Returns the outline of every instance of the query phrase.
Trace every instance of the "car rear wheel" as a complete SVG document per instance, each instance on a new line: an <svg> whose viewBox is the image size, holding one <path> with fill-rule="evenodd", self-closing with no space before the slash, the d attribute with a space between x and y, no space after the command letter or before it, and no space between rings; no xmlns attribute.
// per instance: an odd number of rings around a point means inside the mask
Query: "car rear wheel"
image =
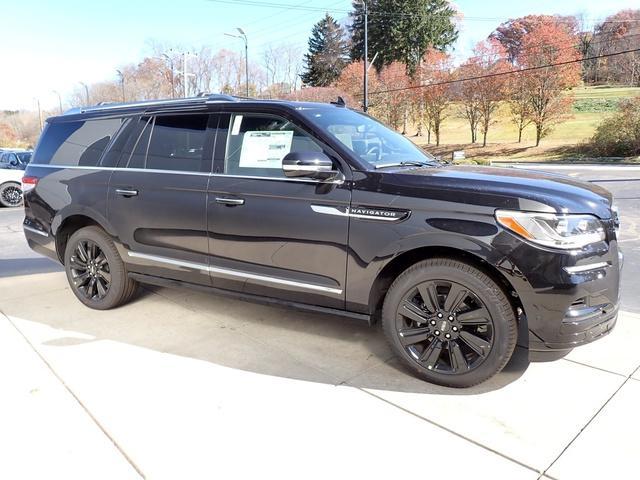
<svg viewBox="0 0 640 480"><path fill-rule="evenodd" d="M125 266L113 242L105 232L98 227L91 226L80 229L72 235L67 243L65 254L65 269L71 289L79 300L90 308L102 310L110 309L126 303L134 295L136 288L136 282L128 277Z"/></svg>
<svg viewBox="0 0 640 480"><path fill-rule="evenodd" d="M4 207L14 207L21 206L23 202L22 195L21 185L16 182L6 182L0 186L0 204Z"/></svg>
<svg viewBox="0 0 640 480"><path fill-rule="evenodd" d="M434 258L417 263L402 273L392 284L385 298L382 315L383 329L392 348L406 366L420 378L436 384L453 387L469 387L487 380L502 370L512 355L517 339L517 325L514 309L503 291L492 279L476 268L463 262L445 258Z"/></svg>

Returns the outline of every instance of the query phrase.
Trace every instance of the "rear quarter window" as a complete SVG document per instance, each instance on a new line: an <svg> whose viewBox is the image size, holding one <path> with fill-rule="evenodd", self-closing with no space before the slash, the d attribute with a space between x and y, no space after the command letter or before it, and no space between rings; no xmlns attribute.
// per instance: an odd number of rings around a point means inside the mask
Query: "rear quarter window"
<svg viewBox="0 0 640 480"><path fill-rule="evenodd" d="M45 164L65 166L96 166L110 141L120 127L123 120L119 118L103 119L53 123L48 125L33 157L32 164Z"/></svg>

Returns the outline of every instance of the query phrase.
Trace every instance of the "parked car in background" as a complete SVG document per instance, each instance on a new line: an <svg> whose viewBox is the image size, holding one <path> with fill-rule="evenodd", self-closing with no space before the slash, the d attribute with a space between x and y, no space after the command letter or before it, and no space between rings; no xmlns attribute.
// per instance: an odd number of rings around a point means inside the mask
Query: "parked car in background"
<svg viewBox="0 0 640 480"><path fill-rule="evenodd" d="M5 150L0 152L0 169L10 169L25 170L27 166L31 159L33 152L29 151L23 151Z"/></svg>
<svg viewBox="0 0 640 480"><path fill-rule="evenodd" d="M0 169L0 206L5 207L16 207L22 205L23 198L22 193L21 180L24 172L22 169L8 168L6 169Z"/></svg>
<svg viewBox="0 0 640 480"><path fill-rule="evenodd" d="M336 104L249 100L220 95L206 97L82 108L49 119L23 180L25 191L24 233L31 248L63 263L72 292L86 306L101 310L116 307L131 299L139 282L169 286L184 285L256 300L356 318L371 323L381 318L384 333L396 354L414 374L433 383L465 388L487 380L501 370L512 356L520 330L530 350L567 350L609 334L617 319L621 257L617 243L618 216L610 193L604 188L565 177L505 168L442 165L402 136L366 115Z"/></svg>

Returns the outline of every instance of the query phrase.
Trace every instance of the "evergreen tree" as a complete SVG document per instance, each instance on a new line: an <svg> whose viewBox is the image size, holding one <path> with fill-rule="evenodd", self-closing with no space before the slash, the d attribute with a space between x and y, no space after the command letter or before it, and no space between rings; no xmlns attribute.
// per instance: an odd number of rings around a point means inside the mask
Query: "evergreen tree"
<svg viewBox="0 0 640 480"><path fill-rule="evenodd" d="M368 48L370 60L377 53L374 65L379 70L395 61L404 62L410 75L414 73L421 59L430 48L443 51L457 40L458 32L453 20L456 12L447 0L367 0L368 12ZM354 0L353 4L351 32L352 37L350 53L352 60L362 60L364 48L364 11L363 0Z"/></svg>
<svg viewBox="0 0 640 480"><path fill-rule="evenodd" d="M301 76L302 81L309 86L320 87L327 87L336 81L349 60L349 49L344 30L328 12L324 18L314 25L309 43L309 51L304 57L306 65L306 70Z"/></svg>

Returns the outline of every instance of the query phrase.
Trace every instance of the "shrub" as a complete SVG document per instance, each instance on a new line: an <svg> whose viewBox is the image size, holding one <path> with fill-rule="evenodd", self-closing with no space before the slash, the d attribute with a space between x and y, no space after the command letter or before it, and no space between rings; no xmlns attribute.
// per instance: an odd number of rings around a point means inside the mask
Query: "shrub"
<svg viewBox="0 0 640 480"><path fill-rule="evenodd" d="M601 156L629 156L640 155L640 97L621 102L619 112L609 118L604 120L598 127L590 142L590 147L594 154Z"/></svg>

